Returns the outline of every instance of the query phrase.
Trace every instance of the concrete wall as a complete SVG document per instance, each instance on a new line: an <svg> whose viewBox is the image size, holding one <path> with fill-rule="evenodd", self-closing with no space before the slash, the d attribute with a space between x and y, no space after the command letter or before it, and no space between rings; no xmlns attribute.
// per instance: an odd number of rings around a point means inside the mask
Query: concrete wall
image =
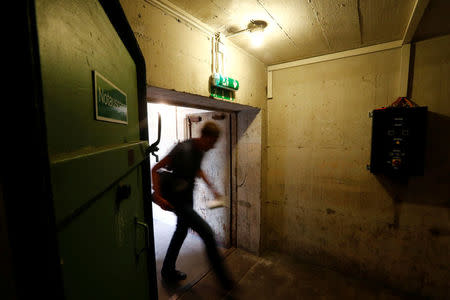
<svg viewBox="0 0 450 300"><path fill-rule="evenodd" d="M121 3L134 32L146 60L148 85L209 97L208 83L212 68L212 44L211 37L195 28L178 20L143 0L122 0ZM236 95L236 102L260 108L265 108L266 68L263 63L230 43L226 42L226 75L239 80L240 88Z"/></svg>
<svg viewBox="0 0 450 300"><path fill-rule="evenodd" d="M143 0L122 0L121 2L129 22L134 31L146 61L148 85L209 97L209 91L208 86L212 68L212 41L210 36L164 12ZM235 102L257 108L260 112L255 116L246 112L239 113L246 122L239 124L238 133L240 139L237 144L236 154L239 178L245 175L239 174L239 170L245 170L249 160L249 148L252 155L252 162L258 166L254 171L248 175L249 181L244 182L237 192L238 203L246 203L240 210L242 218L238 216L237 227L247 220L248 214L252 215L254 220L259 220L261 199L265 199L264 191L261 187L261 182L265 174L261 171L260 166L266 166L265 150L266 146L266 89L267 77L266 66L258 60L230 43L225 42L227 52L225 62L226 75L239 80L240 87L236 94ZM255 252L259 252L260 223L251 223L252 229L241 233L238 237L238 243L242 248ZM247 184L247 182L253 183L258 182L256 186Z"/></svg>
<svg viewBox="0 0 450 300"><path fill-rule="evenodd" d="M398 95L401 49L396 49L282 70L273 72L273 99L266 104L266 68L261 62L232 45L227 45L226 74L240 81L241 87L237 94L236 102L260 108L260 113L239 113L238 120L237 175L238 197L238 246L257 252L259 248L259 225L261 221L262 248L282 251L304 259L374 279L379 279L401 289L438 297L448 295L449 228L449 144L447 135L450 115L449 86L449 37L420 42L416 45L412 100L421 105L429 105L429 117L425 176L411 179L407 185L397 184L371 173L365 169L370 160L371 121L368 117L369 110L391 104ZM146 59L148 85L209 97L208 78L211 72L211 37L168 15L144 1L122 0L122 4ZM258 214L261 205L262 217Z"/></svg>
<svg viewBox="0 0 450 300"><path fill-rule="evenodd" d="M386 179L372 175L365 167L370 162L371 122L367 113L375 108L388 105L396 100L399 83L400 48L348 58L302 66L273 72L273 99L268 102L268 144L267 199L263 204L262 225L264 249L276 249L310 261L369 278L381 280L401 289L439 297L448 296L449 261L449 198L449 141L448 136L450 111L449 84L450 37L420 42L416 48L412 100L422 106L430 106L430 128L428 133L425 176L411 179L409 184L396 184Z"/></svg>

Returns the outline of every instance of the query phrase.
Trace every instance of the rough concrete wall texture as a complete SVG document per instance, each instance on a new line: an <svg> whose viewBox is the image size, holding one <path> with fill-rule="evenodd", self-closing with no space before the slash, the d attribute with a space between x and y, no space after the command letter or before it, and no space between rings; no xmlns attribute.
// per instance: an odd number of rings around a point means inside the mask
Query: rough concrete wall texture
<svg viewBox="0 0 450 300"><path fill-rule="evenodd" d="M209 97L208 81L212 68L212 41L210 36L164 12L143 0L122 0L121 2L129 22L133 29L146 61L148 85ZM240 80L240 89L236 93L236 102L260 108L265 108L265 93L267 78L265 65L259 60L236 47L231 43L226 41L225 75Z"/></svg>
<svg viewBox="0 0 450 300"><path fill-rule="evenodd" d="M187 25L178 21L173 17L169 15L145 1L123 0L121 3L130 24L133 29L142 52L146 61L147 81L149 85L185 92L201 95L208 95L208 81L202 76L211 74L211 42L210 37Z"/></svg>
<svg viewBox="0 0 450 300"><path fill-rule="evenodd" d="M417 245L423 256L418 263L423 270L424 281L424 288L427 294L441 296L446 299L450 298L450 160L450 141L449 137L450 125L450 35L420 42L415 45L415 56L411 98L420 105L428 106L428 118L427 139L425 159L425 176L413 178L405 191L401 195L404 200L403 206L411 211L408 217L406 225L417 232L419 236L423 238L423 242Z"/></svg>
<svg viewBox="0 0 450 300"><path fill-rule="evenodd" d="M260 249L261 199L260 195L261 179L263 171L261 162L262 158L260 148L261 150L261 123L262 121L261 114L246 112L241 112L238 116L238 123L237 134L238 138L237 173L237 247L248 250L254 253L259 253Z"/></svg>
<svg viewBox="0 0 450 300"><path fill-rule="evenodd" d="M209 79L212 69L212 37L202 32L166 13L143 0L122 0L121 3L130 24L133 29L146 61L147 73L148 85L209 97ZM250 123L245 123L247 127L240 126L242 140L238 140L237 154L238 177L243 177L245 174L238 174L247 168L260 169L261 165L266 166L265 150L266 146L266 91L267 77L266 66L259 60L238 48L230 42L225 41L226 50L225 61L225 75L240 81L240 87L236 94L235 102L260 109L257 117L253 116ZM246 175L248 179L238 191L238 200L245 198L241 201L257 204L248 206L244 212L241 206L240 212L242 216L252 215L254 219L259 219L261 199L265 199L265 195L260 183L266 172L257 171ZM251 224L252 229L246 232L252 236L240 235L242 247L253 252L259 252L259 236L260 222ZM248 165L248 146L253 151L252 164ZM257 134L259 139L257 143L251 140L253 134ZM260 182L256 185L247 185L255 181ZM246 220L243 218L238 218L238 222Z"/></svg>
<svg viewBox="0 0 450 300"><path fill-rule="evenodd" d="M399 185L371 174L366 167L370 160L371 134L371 120L368 116L369 111L390 104L396 100L399 82L400 48L282 70L273 72L273 99L268 102L268 143L267 200L263 203L262 214L263 247L282 251L310 261L385 282L406 291L439 297L449 296L449 235L434 236L429 232L432 226L449 231L449 195L448 130L445 142L441 132L439 142L445 145L445 153L438 149L427 147L427 152L439 152L439 158L435 161L444 160L444 166L434 166L440 170L427 170L423 178L413 178L408 185ZM449 122L449 39L419 43L416 48L416 58L413 100L420 105L430 105L430 110L440 115L436 122ZM436 197L430 187L439 189ZM429 183L436 179L440 184ZM429 178L431 171L435 177Z"/></svg>

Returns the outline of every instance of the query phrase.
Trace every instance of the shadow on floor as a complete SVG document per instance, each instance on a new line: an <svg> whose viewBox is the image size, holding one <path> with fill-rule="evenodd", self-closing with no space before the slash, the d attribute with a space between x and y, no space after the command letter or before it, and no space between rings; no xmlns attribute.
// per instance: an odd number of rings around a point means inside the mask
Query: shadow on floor
<svg viewBox="0 0 450 300"><path fill-rule="evenodd" d="M375 299L379 300L418 299L418 298L404 295L398 292L374 283L345 276L339 273L323 267L306 264L276 253L268 253L259 257L248 253L242 250L237 249L228 254L225 260L237 284L233 290L227 293L221 290L214 275L210 272L194 285L177 298L184 300L203 300L226 299L240 300L307 299Z"/></svg>

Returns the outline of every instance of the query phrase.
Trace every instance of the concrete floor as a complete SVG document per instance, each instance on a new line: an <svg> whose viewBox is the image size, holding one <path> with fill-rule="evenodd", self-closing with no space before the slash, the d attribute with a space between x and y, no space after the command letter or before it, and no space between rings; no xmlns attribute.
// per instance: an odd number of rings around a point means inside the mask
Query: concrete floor
<svg viewBox="0 0 450 300"><path fill-rule="evenodd" d="M398 292L376 284L346 276L339 273L322 267L306 264L285 256L281 256L275 253L267 253L259 257L238 249L222 249L226 264L237 284L235 288L229 292L222 291L214 275L210 270L202 242L197 236L190 234L182 247L177 265L178 269L182 270L188 274L188 278L177 285L169 286L162 283L159 272L174 227L155 221L155 235L158 277L158 288L159 300L175 299L190 300L239 299L243 300L264 299L378 299L411 299L411 297Z"/></svg>
<svg viewBox="0 0 450 300"><path fill-rule="evenodd" d="M258 257L241 250L237 249L226 256L226 262L237 284L235 289L228 293L221 291L214 275L210 272L196 284L183 293L178 299L187 300L236 299L246 300L261 299L376 299L411 299L411 297L378 285L346 276L325 268L298 262L288 257L283 257L273 253L268 254Z"/></svg>
<svg viewBox="0 0 450 300"><path fill-rule="evenodd" d="M175 229L175 225L169 225L156 219L154 219L155 252L158 282L158 300L176 299L180 297L186 290L195 284L211 270L207 259L202 240L196 235L190 232L184 242L178 258L176 268L187 273L188 277L177 285L168 286L162 281L160 272L162 265L170 240ZM224 256L228 254L231 250L224 249L220 249Z"/></svg>

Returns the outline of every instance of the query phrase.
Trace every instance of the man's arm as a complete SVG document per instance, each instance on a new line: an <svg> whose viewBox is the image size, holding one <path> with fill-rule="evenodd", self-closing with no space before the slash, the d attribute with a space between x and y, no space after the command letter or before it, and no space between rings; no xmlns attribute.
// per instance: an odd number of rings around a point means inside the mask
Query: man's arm
<svg viewBox="0 0 450 300"><path fill-rule="evenodd" d="M203 179L208 186L211 191L214 195L215 198L222 196L221 193L218 192L206 176L204 172L200 169L197 173L197 177Z"/></svg>
<svg viewBox="0 0 450 300"><path fill-rule="evenodd" d="M172 161L170 156L166 156L153 167L151 172L152 176L153 188L154 192L153 194L154 202L158 204L162 208L166 210L174 210L174 208L167 200L163 198L161 194L160 183L160 179L158 174L157 171L161 168L166 167L164 166L170 165L171 161Z"/></svg>

